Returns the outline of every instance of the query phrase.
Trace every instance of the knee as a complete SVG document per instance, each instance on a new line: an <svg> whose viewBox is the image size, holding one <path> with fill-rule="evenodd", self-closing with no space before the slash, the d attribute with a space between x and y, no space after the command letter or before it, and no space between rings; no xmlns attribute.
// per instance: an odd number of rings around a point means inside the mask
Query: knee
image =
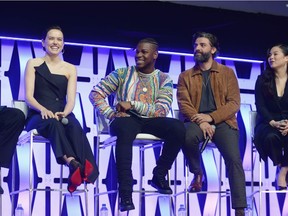
<svg viewBox="0 0 288 216"><path fill-rule="evenodd" d="M17 117L18 119L18 125L19 131L20 129L23 130L25 126L25 124L26 118L23 112L21 111Z"/></svg>
<svg viewBox="0 0 288 216"><path fill-rule="evenodd" d="M10 112L9 116L11 116L10 120L15 122L16 123L22 124L24 125L25 120L25 116L23 112L20 109L12 108L9 110Z"/></svg>
<svg viewBox="0 0 288 216"><path fill-rule="evenodd" d="M57 128L62 127L61 122L60 122L54 118L48 118L50 119L46 119L46 123L47 127L52 128Z"/></svg>
<svg viewBox="0 0 288 216"><path fill-rule="evenodd" d="M71 133L76 132L83 131L83 129L81 125L77 119L73 120L67 122L69 123L64 125L67 125L69 127L69 131L73 132ZM63 124L62 121L61 124Z"/></svg>
<svg viewBox="0 0 288 216"><path fill-rule="evenodd" d="M200 141L196 134L194 134L196 133L186 132L185 141L185 146L192 146L199 145Z"/></svg>
<svg viewBox="0 0 288 216"><path fill-rule="evenodd" d="M24 124L25 120L25 116L23 112L19 110L17 113L17 117L18 121Z"/></svg>
<svg viewBox="0 0 288 216"><path fill-rule="evenodd" d="M171 129L170 127L171 132L171 136L172 135L178 139L183 140L184 143L186 131L184 125L184 123L178 120L177 120L172 123L174 124L171 124Z"/></svg>
<svg viewBox="0 0 288 216"><path fill-rule="evenodd" d="M279 141L279 136L277 134L273 133L268 133L265 138L264 142L266 143L277 142L278 139Z"/></svg>
<svg viewBox="0 0 288 216"><path fill-rule="evenodd" d="M225 163L225 164L227 167L232 166L241 166L242 168L242 160L240 154L241 153L237 154L234 153L234 154L229 153L231 154L226 154L226 157L223 156Z"/></svg>
<svg viewBox="0 0 288 216"><path fill-rule="evenodd" d="M125 118L116 118L110 125L110 131L111 135L116 136L126 137L131 135L131 134L135 135L141 131L138 131L137 127L135 127L131 126L129 120Z"/></svg>
<svg viewBox="0 0 288 216"><path fill-rule="evenodd" d="M118 136L116 137L120 136L127 137L130 133L131 135L131 131L127 130L127 129L124 125L121 129L121 127L115 127L117 128L113 127L110 127L110 134L113 136Z"/></svg>

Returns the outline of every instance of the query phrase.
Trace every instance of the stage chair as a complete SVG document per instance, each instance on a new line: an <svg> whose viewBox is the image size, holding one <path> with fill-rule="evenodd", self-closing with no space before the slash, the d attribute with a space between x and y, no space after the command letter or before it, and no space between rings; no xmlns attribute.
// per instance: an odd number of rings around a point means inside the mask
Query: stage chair
<svg viewBox="0 0 288 216"><path fill-rule="evenodd" d="M254 210L254 198L255 194L259 193L259 208L261 204L261 197L260 192L262 183L261 176L261 160L259 156L259 174L260 172L259 179L259 190L255 191L254 190L254 165L253 154L257 152L256 148L254 144L254 129L256 125L256 121L257 113L256 111L251 111L249 112L250 130L250 134L252 143L251 150L251 182L252 182L251 186L251 190L252 194L250 196L249 202L251 199L252 203L246 203L249 205L253 204L252 205L252 213Z"/></svg>
<svg viewBox="0 0 288 216"><path fill-rule="evenodd" d="M32 214L32 205L33 193L39 191L59 191L59 216L61 216L62 204L62 200L63 192L67 192L67 194L70 194L67 189L63 189L63 165L60 165L60 177L59 188L55 189L51 188L52 189L42 188L34 188L34 183L33 178L34 180L33 159L33 147L35 143L49 143L49 140L39 135L37 129L32 129L23 135L19 137L17 145L21 146L22 145L29 144L29 171L28 175L29 181L29 185L24 184L24 188L19 190L15 191L15 162L13 158L12 173L12 191L10 194L12 197L12 205L11 210L13 216L14 208L14 195L22 192L29 191L29 216L33 215ZM27 119L28 107L25 101L17 100L13 100L12 103L13 107L17 108L23 111ZM88 216L88 191L86 183L84 181L84 189L78 189L72 194L76 194L81 192L85 192L85 206L86 216ZM78 92L76 95L76 101L80 102L79 101L80 95ZM82 126L82 122L80 121L80 122Z"/></svg>
<svg viewBox="0 0 288 216"><path fill-rule="evenodd" d="M145 193L159 193L156 191L152 191L144 190L143 187L144 163L144 151L151 148L161 147L163 143L163 140L153 135L144 133L138 133L135 140L133 143L133 147L139 147L139 168L140 172L139 177L139 189L132 191L139 193L139 215L141 215L142 203L142 197L145 196ZM109 120L102 115L95 109L95 116L97 131L97 146L98 152L96 158L97 163L99 167L101 166L99 163L99 158L100 150L106 148L110 146L115 146L117 137L113 136L110 136L109 127ZM99 196L106 194L117 193L119 190L113 190L105 192L99 192L99 177L96 181L95 195L95 215L99 215ZM103 141L101 141L101 136L105 136L107 138ZM168 180L170 184L169 173L168 171ZM167 196L166 194L162 196Z"/></svg>
<svg viewBox="0 0 288 216"><path fill-rule="evenodd" d="M254 191L253 189L253 196L257 193L259 192L259 207L258 212L259 210L259 216L264 215L266 214L264 213L263 215L261 211L264 209L265 209L263 205L262 207L262 196L263 194L284 193L288 193L288 191L286 190L282 191L274 190L264 190L263 187L263 176L262 164L266 164L265 163L260 157L260 154L259 157L259 191ZM251 135L251 139L253 142L254 145L254 129L256 125L257 113L257 111L250 111L250 119ZM252 165L251 163L252 169L252 178L254 181L254 164L252 159ZM253 149L257 149L253 146L251 154L253 155ZM254 207L254 203L252 206L252 211Z"/></svg>
<svg viewBox="0 0 288 216"><path fill-rule="evenodd" d="M185 188L184 192L176 194L174 195L177 196L183 193L184 193L184 200L186 204L186 210L187 215L192 215L190 214L189 213L189 194L208 194L212 195L214 194L218 194L218 206L219 216L221 216L221 199L230 196L230 191L223 191L222 188L222 180L221 178L223 170L222 167L223 160L221 155L216 146L213 142L209 141L207 145L202 154L206 154L206 156L213 156L213 160L216 164L216 156L215 151L216 149L219 153L219 159L218 157L219 164L219 168L218 166L215 170L208 172L206 172L206 175L207 179L211 179L215 178L216 175L217 177L217 181L213 180L211 184L207 185L207 191L203 191L199 192L191 193L188 192L188 188L190 184L191 180L189 180L189 174L190 172L188 166L186 165L185 170L186 175L185 176ZM183 120L183 118L179 110L178 109L174 109L173 114L174 112L174 118L178 119ZM187 164L186 163L185 157L184 160L184 164ZM210 205L209 209L213 209L211 205ZM213 204L217 205L214 201ZM209 214L213 214L210 211ZM205 165L205 161L203 160L203 161ZM208 167L210 166L205 166ZM217 212L212 212L215 213Z"/></svg>

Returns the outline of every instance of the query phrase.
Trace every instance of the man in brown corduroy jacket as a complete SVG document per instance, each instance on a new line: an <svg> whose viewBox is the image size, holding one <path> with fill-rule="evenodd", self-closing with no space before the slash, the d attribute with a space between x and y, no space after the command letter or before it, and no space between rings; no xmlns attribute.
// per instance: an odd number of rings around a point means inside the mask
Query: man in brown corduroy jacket
<svg viewBox="0 0 288 216"><path fill-rule="evenodd" d="M240 92L236 76L232 69L224 65L217 63L214 59L217 55L219 47L217 38L213 34L202 32L197 32L193 37L194 54L195 66L192 68L181 73L179 77L177 91L177 98L180 111L183 115L186 129L186 139L183 148L183 152L186 158L189 170L195 175L189 187L189 192L198 192L202 190L202 181L203 173L200 164L200 156L199 143L207 139L211 138L219 150L224 159L228 171L232 202L232 208L235 209L235 215L240 216L244 216L244 209L247 205L246 201L245 180L245 176L240 155L239 146L239 132L236 118L236 114L240 107Z"/></svg>

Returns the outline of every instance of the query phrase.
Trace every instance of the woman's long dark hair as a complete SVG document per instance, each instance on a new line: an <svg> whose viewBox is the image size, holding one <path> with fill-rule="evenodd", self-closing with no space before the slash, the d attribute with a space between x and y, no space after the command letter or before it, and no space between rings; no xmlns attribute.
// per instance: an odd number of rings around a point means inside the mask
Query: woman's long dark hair
<svg viewBox="0 0 288 216"><path fill-rule="evenodd" d="M270 52L273 47L279 47L282 51L284 55L284 56L288 56L288 45L279 43L274 45L269 49L267 51L266 64L266 68L263 72L262 74L263 84L263 92L265 96L272 96L274 93L273 88L275 77L275 73L274 69L271 68L269 63L268 61L269 55L270 57ZM287 74L288 72L288 66L287 68Z"/></svg>

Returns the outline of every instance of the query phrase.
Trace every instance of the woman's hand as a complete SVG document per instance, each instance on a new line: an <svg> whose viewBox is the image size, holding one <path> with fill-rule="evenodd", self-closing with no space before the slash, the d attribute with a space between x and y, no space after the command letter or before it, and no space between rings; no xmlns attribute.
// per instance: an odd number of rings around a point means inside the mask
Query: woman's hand
<svg viewBox="0 0 288 216"><path fill-rule="evenodd" d="M55 118L55 116L52 111L49 110L45 108L43 110L42 108L40 112L41 112L42 119Z"/></svg>
<svg viewBox="0 0 288 216"><path fill-rule="evenodd" d="M288 120L284 119L286 120L283 120L279 121L280 127L279 125L279 130L283 136L286 136L288 131Z"/></svg>
<svg viewBox="0 0 288 216"><path fill-rule="evenodd" d="M285 126L287 126L287 120L283 120L279 121L271 120L269 123L271 126L279 130L284 129Z"/></svg>
<svg viewBox="0 0 288 216"><path fill-rule="evenodd" d="M54 115L56 120L57 119L59 122L62 118L66 117L66 114L64 112L56 112Z"/></svg>
<svg viewBox="0 0 288 216"><path fill-rule="evenodd" d="M282 136L286 136L288 132L287 128L286 130L281 131Z"/></svg>

